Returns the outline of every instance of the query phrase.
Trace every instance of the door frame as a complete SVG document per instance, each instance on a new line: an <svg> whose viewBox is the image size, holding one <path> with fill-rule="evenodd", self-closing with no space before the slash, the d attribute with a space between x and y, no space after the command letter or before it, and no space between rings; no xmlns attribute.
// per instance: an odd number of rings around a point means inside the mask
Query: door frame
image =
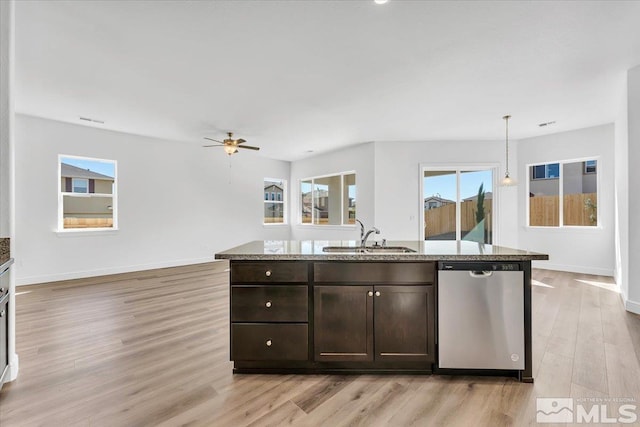
<svg viewBox="0 0 640 427"><path fill-rule="evenodd" d="M461 215L460 204L460 175L461 171L471 171L492 170L492 221L493 225L492 236L492 245L498 245L499 239L499 208L499 176L498 176L500 165L499 163L462 163L450 162L444 163L441 162L437 163L419 163L419 234L421 242L425 240L424 225L425 218L424 207L424 172L428 170L431 171L456 171L456 241L460 241L462 236L460 234Z"/></svg>

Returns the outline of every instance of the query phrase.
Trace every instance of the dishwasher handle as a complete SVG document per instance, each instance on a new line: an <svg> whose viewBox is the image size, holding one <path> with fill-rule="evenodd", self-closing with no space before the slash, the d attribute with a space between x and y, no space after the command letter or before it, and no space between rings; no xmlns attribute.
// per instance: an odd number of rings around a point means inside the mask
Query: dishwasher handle
<svg viewBox="0 0 640 427"><path fill-rule="evenodd" d="M473 278L487 278L492 276L493 275L493 271L469 271L469 275Z"/></svg>

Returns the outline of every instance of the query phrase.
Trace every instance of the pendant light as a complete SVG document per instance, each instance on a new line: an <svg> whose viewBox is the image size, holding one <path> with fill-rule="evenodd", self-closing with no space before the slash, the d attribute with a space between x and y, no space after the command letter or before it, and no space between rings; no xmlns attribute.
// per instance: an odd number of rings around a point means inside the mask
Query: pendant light
<svg viewBox="0 0 640 427"><path fill-rule="evenodd" d="M511 186L516 185L515 179L511 178L509 172L509 146L508 127L508 123L511 116L506 114L503 118L505 120L506 134L506 152L505 175L501 182L501 186Z"/></svg>

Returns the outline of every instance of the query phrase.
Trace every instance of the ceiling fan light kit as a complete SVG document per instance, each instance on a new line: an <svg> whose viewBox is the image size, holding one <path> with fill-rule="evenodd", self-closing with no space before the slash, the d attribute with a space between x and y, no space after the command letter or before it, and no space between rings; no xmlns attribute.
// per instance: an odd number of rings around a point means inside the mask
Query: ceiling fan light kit
<svg viewBox="0 0 640 427"><path fill-rule="evenodd" d="M202 147L223 147L224 151L230 156L238 151L239 148L246 149L254 150L256 151L260 149L259 147L242 145L247 141L241 138L239 139L233 139L233 132L227 132L228 137L222 141L217 140L207 137L203 138L217 143L219 144L213 145L206 145Z"/></svg>

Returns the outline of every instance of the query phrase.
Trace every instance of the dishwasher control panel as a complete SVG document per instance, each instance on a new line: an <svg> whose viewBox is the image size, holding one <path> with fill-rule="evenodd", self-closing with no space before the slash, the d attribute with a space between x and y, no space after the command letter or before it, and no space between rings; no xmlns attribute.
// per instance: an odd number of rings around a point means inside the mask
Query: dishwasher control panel
<svg viewBox="0 0 640 427"><path fill-rule="evenodd" d="M438 262L438 270L465 271L522 271L522 267L520 263L514 262L476 262Z"/></svg>

